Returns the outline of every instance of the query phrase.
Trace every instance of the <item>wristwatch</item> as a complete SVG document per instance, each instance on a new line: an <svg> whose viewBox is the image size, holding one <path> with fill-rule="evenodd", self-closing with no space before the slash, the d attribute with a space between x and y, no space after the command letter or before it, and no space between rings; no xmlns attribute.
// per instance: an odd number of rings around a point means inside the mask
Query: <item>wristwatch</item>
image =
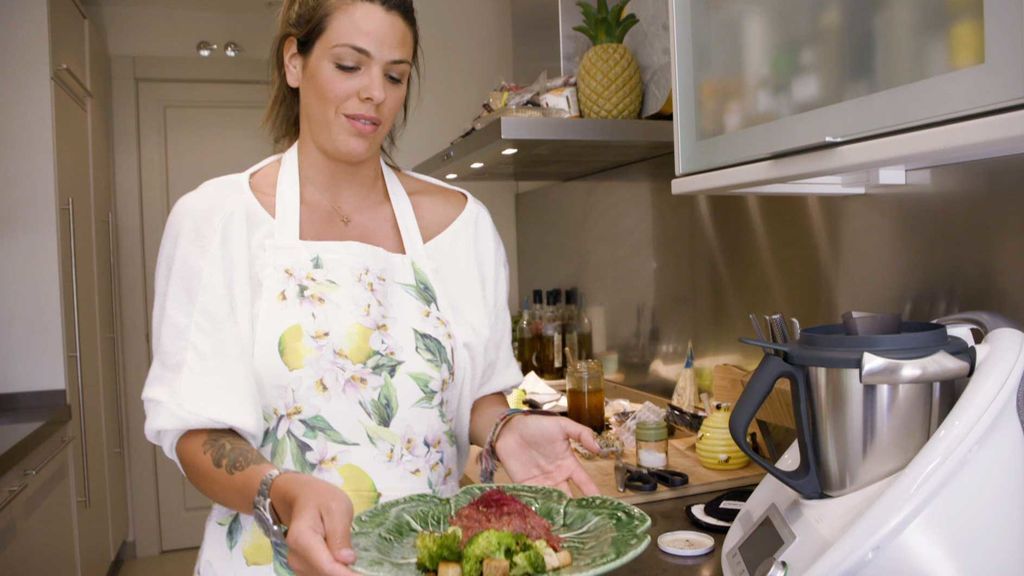
<svg viewBox="0 0 1024 576"><path fill-rule="evenodd" d="M258 491L253 503L253 515L257 524L272 544L284 544L288 526L282 525L273 508L270 497L271 486L275 479L280 475L281 471L275 468L267 473L260 481Z"/></svg>

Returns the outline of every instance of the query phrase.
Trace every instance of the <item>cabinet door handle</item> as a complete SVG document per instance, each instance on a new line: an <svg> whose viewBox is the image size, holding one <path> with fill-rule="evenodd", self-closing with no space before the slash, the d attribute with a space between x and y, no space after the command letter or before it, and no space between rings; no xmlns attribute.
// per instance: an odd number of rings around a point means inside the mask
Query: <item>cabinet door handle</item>
<svg viewBox="0 0 1024 576"><path fill-rule="evenodd" d="M91 98L92 96L91 92L84 82L83 82L69 65L62 63L56 67L56 71L65 73L87 97Z"/></svg>
<svg viewBox="0 0 1024 576"><path fill-rule="evenodd" d="M112 343L114 354L114 389L117 432L118 442L114 452L120 454L124 452L124 435L122 413L121 356L119 334L119 325L120 321L116 266L114 221L112 212L107 213L109 258L110 288L112 323Z"/></svg>
<svg viewBox="0 0 1024 576"><path fill-rule="evenodd" d="M16 486L6 489L6 495L0 502L0 512L2 512L6 507L12 503L15 499L28 485L26 481Z"/></svg>
<svg viewBox="0 0 1024 576"><path fill-rule="evenodd" d="M65 436L61 440L61 444L48 456L34 468L24 470L23 475L27 477L33 477L39 474L71 441L71 437Z"/></svg>
<svg viewBox="0 0 1024 576"><path fill-rule="evenodd" d="M85 405L84 398L84 387L82 379L82 366L78 295L76 257L75 220L73 198L69 197L67 207L69 214L69 238L73 310L74 322L75 352L68 355L75 358L76 364L79 412L80 440L82 453L84 497L79 497L78 501L83 503L87 509L91 506L91 493L89 477L89 470Z"/></svg>

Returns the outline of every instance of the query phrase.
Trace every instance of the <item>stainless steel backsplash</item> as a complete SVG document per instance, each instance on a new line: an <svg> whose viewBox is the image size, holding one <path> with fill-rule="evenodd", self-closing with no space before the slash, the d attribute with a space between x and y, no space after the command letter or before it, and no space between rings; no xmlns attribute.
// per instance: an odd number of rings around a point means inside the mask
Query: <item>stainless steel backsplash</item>
<svg viewBox="0 0 1024 576"><path fill-rule="evenodd" d="M624 356L647 340L647 366L660 353L664 362L674 362L689 339L694 343L698 366L726 362L753 368L760 352L737 341L737 337L753 335L747 314L781 312L799 319L804 326L836 322L843 310L893 311L907 319L924 320L961 310L990 309L1024 322L1024 156L1000 158L910 172L911 185L876 189L858 197L671 196L672 162L668 157L575 181L521 193L517 198L519 293L526 296L532 288L579 286L587 305L603 308L608 346ZM641 369L627 370L627 383L667 393L671 385Z"/></svg>

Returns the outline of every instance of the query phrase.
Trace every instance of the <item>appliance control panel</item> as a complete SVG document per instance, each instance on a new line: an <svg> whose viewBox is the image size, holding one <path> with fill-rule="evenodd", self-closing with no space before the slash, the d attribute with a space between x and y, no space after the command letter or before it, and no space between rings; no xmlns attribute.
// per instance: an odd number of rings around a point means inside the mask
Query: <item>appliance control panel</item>
<svg viewBox="0 0 1024 576"><path fill-rule="evenodd" d="M787 563L778 559L783 553L797 538L786 522L777 506L773 502L734 548L724 551L725 562L729 564L730 572L739 576L784 576L788 570Z"/></svg>

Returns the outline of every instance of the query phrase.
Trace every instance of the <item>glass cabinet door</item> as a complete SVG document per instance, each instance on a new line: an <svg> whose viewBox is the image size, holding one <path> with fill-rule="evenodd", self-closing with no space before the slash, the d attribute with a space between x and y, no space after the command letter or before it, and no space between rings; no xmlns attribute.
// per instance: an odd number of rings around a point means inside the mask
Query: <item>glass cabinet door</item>
<svg viewBox="0 0 1024 576"><path fill-rule="evenodd" d="M692 173L926 124L1024 102L1024 0L671 0L673 28L677 143L677 174Z"/></svg>

